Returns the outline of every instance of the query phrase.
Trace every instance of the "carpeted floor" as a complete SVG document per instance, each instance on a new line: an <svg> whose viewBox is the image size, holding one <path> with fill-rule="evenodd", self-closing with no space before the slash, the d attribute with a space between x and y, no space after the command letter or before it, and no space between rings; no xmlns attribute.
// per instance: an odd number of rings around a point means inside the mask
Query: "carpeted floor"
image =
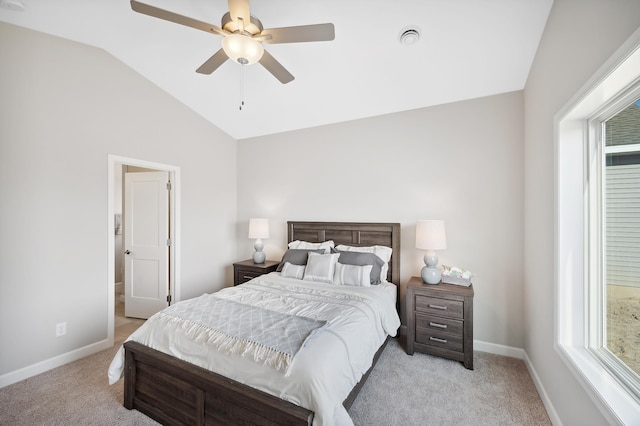
<svg viewBox="0 0 640 426"><path fill-rule="evenodd" d="M552 425L523 360L475 351L474 356L474 370L466 370L461 363L420 353L409 356L395 338L387 346L351 409L350 414L356 425L475 425Z"/></svg>
<svg viewBox="0 0 640 426"><path fill-rule="evenodd" d="M123 380L109 387L106 371L118 347L115 347L0 389L0 425L148 425L157 425L157 423L139 412L125 409L122 404L123 398Z"/></svg>
<svg viewBox="0 0 640 426"><path fill-rule="evenodd" d="M473 371L467 370L460 363L417 353L413 356L406 355L398 340L394 339L390 342L350 411L356 425L551 425L549 419L523 362L519 360L480 352L475 353ZM122 406L123 394L123 381L111 386L107 384L106 371L117 348L115 347L4 388L0 390L0 425L155 425L156 423L137 411L129 411Z"/></svg>

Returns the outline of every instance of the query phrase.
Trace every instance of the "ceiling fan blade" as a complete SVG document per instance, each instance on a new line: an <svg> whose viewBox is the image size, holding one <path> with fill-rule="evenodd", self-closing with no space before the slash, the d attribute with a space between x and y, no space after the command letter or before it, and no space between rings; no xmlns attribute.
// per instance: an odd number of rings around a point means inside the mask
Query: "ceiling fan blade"
<svg viewBox="0 0 640 426"><path fill-rule="evenodd" d="M271 55L265 50L262 57L259 61L269 72L283 84L286 84L294 80L294 76L288 71Z"/></svg>
<svg viewBox="0 0 640 426"><path fill-rule="evenodd" d="M206 32L218 34L223 36L228 34L228 32L214 25L165 10L133 0L131 0L131 9L139 13L158 18L204 31Z"/></svg>
<svg viewBox="0 0 640 426"><path fill-rule="evenodd" d="M249 0L228 0L228 4L230 13L232 20L236 20L238 18L242 18L246 24L247 23L251 22L250 15Z"/></svg>
<svg viewBox="0 0 640 426"><path fill-rule="evenodd" d="M197 69L196 72L202 74L210 74L223 64L228 58L226 54L223 49L220 49Z"/></svg>
<svg viewBox="0 0 640 426"><path fill-rule="evenodd" d="M262 31L260 35L271 35L271 39L264 40L265 43L273 44L284 43L309 42L320 41L330 41L335 39L335 29L333 23L327 23L323 24L318 24L299 26L266 29Z"/></svg>

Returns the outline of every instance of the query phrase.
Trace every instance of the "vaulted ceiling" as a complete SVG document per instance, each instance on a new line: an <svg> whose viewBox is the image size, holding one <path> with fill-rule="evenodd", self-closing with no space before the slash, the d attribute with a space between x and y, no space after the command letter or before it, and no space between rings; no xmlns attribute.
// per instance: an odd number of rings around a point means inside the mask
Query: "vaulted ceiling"
<svg viewBox="0 0 640 426"><path fill-rule="evenodd" d="M266 50L295 76L295 80L283 85L259 64L242 67L229 60L209 76L194 71L220 48L222 37L134 12L128 0L0 0L0 20L104 49L236 139L252 137L464 100L523 89L552 4L552 0L257 0L250 2L251 13L262 21L265 28L273 28L331 22L335 25L335 41L283 44L264 44ZM226 0L140 0L145 3L219 26L221 17L229 10ZM403 45L398 38L406 28L418 29L421 38L412 45ZM9 9L22 3L24 12ZM239 109L242 98L245 104Z"/></svg>

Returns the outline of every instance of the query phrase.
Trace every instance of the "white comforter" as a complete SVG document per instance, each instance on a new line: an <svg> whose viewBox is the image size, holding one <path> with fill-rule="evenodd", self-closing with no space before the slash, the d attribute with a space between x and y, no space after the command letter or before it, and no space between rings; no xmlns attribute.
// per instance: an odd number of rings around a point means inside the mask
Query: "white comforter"
<svg viewBox="0 0 640 426"><path fill-rule="evenodd" d="M373 356L388 335L394 336L401 322L396 311L396 286L388 283L370 287L355 287L316 283L281 277L279 273L274 272L257 278L240 286L222 289L216 296L247 304L254 304L266 309L328 321L330 325L312 337L298 352L287 372L254 361L252 357L240 357L215 350L205 344L191 340L182 326L160 325L160 315L153 316L128 339L135 341L256 388L314 411L314 425L353 425L342 403L372 363ZM124 366L124 352L121 347L109 367L109 381L112 385L122 377Z"/></svg>

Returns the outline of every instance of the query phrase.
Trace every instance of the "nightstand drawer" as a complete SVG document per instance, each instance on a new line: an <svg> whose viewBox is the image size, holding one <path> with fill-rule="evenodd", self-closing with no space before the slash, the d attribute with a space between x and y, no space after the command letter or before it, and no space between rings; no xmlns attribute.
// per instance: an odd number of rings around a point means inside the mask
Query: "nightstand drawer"
<svg viewBox="0 0 640 426"><path fill-rule="evenodd" d="M261 272L238 268L236 271L236 281L240 284L241 284L259 276L263 275L263 273Z"/></svg>
<svg viewBox="0 0 640 426"><path fill-rule="evenodd" d="M464 311L463 312L464 304L462 301L444 299L426 296L419 294L415 294L415 310L419 312L445 316L451 318L456 318L463 319Z"/></svg>
<svg viewBox="0 0 640 426"><path fill-rule="evenodd" d="M234 263L234 285L239 285L265 274L276 271L279 262L268 260L261 264L256 264L250 259L240 262Z"/></svg>
<svg viewBox="0 0 640 426"><path fill-rule="evenodd" d="M445 333L453 335L460 336L463 334L463 321L442 317L427 315L416 313L415 318L416 330L422 330L426 332L437 333Z"/></svg>
<svg viewBox="0 0 640 426"><path fill-rule="evenodd" d="M418 343L450 350L458 352L463 352L463 339L461 334L457 335L453 335L441 332L435 332L430 329L428 330L416 328L415 342Z"/></svg>

